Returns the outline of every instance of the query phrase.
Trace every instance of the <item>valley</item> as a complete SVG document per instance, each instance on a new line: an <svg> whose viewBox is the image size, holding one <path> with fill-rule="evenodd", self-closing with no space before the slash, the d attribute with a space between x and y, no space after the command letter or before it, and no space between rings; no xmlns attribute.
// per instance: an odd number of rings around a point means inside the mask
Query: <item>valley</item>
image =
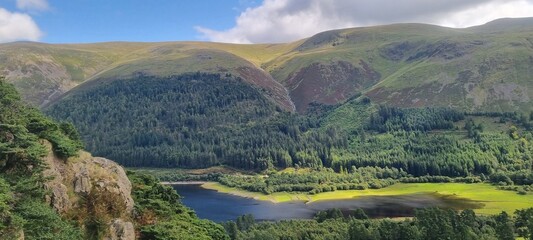
<svg viewBox="0 0 533 240"><path fill-rule="evenodd" d="M331 30L289 43L263 44L239 44L200 42L115 42L76 44L57 44L18 42L0 44L0 78L0 233L15 239L21 235L30 238L55 233L62 239L116 239L116 233L146 239L349 239L369 235L365 239L469 239L508 239L533 237L533 59L533 18L499 19L480 26L459 29L413 23ZM161 182L186 182L190 184L165 186ZM56 226L49 232L38 224Z"/></svg>

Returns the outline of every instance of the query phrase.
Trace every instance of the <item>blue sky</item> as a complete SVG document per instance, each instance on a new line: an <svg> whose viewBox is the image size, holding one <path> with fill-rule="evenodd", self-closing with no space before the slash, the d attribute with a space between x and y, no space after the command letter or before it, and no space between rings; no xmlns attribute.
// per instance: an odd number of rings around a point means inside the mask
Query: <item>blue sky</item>
<svg viewBox="0 0 533 240"><path fill-rule="evenodd" d="M243 43L269 43L295 41L326 30L342 28L409 22L425 23L458 28L479 25L498 18L507 17L533 17L533 0L0 0L0 43L25 40L53 43L81 43L111 41L209 41Z"/></svg>
<svg viewBox="0 0 533 240"><path fill-rule="evenodd" d="M40 41L52 43L67 43L90 42L115 41L125 40L130 41L161 41L196 40L200 39L200 34L195 30L194 26L205 26L216 29L226 29L232 27L238 14L245 9L256 5L255 1L231 0L186 1L178 0L172 0L166 1L158 0L49 0L47 9L29 9L28 13L37 24L42 33ZM14 0L0 0L0 6L12 12L21 11Z"/></svg>

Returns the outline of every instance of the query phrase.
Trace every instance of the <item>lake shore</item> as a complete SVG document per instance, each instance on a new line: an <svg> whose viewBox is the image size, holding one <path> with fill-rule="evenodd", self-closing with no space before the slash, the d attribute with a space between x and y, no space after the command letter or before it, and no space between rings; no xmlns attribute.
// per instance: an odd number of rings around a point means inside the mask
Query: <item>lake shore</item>
<svg viewBox="0 0 533 240"><path fill-rule="evenodd" d="M163 182L159 182L163 185L202 185L208 182L204 181L176 181L172 182L164 181Z"/></svg>
<svg viewBox="0 0 533 240"><path fill-rule="evenodd" d="M216 182L207 182L201 185L202 188L238 196L277 203L293 201L303 201L307 203L326 200L338 200L355 198L365 196L388 196L413 194L422 193L436 193L444 195L450 195L458 198L462 198L483 203L485 206L474 211L479 214L497 214L504 211L512 215L516 209L520 209L533 207L533 194L521 195L511 191L500 190L495 186L484 183L466 184L468 183L400 183L381 189L351 190L342 190L331 192L326 192L312 195L307 193L279 192L268 195L261 193L247 191L240 189L228 187Z"/></svg>

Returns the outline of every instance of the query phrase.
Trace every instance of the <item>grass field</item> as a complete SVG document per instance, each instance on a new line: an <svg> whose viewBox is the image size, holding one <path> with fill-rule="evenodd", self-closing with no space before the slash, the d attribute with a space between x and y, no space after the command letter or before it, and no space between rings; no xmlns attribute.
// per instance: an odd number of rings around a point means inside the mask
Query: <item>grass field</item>
<svg viewBox="0 0 533 240"><path fill-rule="evenodd" d="M285 192L268 195L260 193L250 192L225 186L218 183L210 182L202 185L203 188L210 189L225 193L262 200L275 202L275 203L291 201L305 201L309 202L323 200L330 200L355 198L363 196L379 196L402 195L420 193L437 193L445 195L452 195L459 198L465 198L483 203L485 206L479 209L475 209L475 213L487 215L499 213L505 211L511 214L517 209L520 209L533 207L533 194L520 195L512 191L499 190L495 186L488 184L441 183L398 184L385 188L379 189L357 190L350 190L320 193L313 195L302 193L287 193Z"/></svg>

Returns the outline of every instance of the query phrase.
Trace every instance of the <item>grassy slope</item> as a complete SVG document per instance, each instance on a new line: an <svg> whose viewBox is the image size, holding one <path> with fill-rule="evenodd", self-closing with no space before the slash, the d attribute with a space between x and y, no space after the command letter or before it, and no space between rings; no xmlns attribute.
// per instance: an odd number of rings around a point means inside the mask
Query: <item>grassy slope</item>
<svg viewBox="0 0 533 240"><path fill-rule="evenodd" d="M533 109L529 101L533 96L532 68L533 60L533 21L529 19L508 19L493 22L483 26L464 29L453 29L421 24L402 24L328 31L303 40L285 44L254 44L248 45L196 42L135 43L119 42L87 44L64 44L18 43L0 44L0 69L22 92L25 99L37 104L56 99L61 94L87 80L99 78L127 77L138 72L156 75L165 75L194 71L227 72L239 74L236 68L245 66L268 73L279 82L284 83L301 70L315 63L335 65L340 61L349 63L357 70L364 69L361 60L381 75L377 84L353 91L363 91L376 102L404 106L424 106L431 105L450 106L470 110L529 111ZM318 95L327 96L347 87L343 84L319 88L316 99L321 99ZM276 95L283 94L281 86L276 86ZM335 98L341 102L350 96ZM311 79L305 79L298 84L305 84ZM328 78L326 74L314 78ZM320 83L326 85L330 84L329 80Z"/></svg>
<svg viewBox="0 0 533 240"><path fill-rule="evenodd" d="M431 105L450 106L469 110L528 111L532 109L528 104L533 86L531 69L533 49L531 34L533 24L503 32L490 31L490 26L483 26L484 32L477 28L465 29L450 29L427 25L413 24L398 24L393 25L330 31L316 35L299 47L300 51L289 55L285 55L266 64L267 68L278 81L286 81L292 74L313 63L331 64L337 61L346 61L356 66L363 60L381 74L381 82L363 91L375 101L394 105L415 107ZM508 25L513 26L512 20Z"/></svg>
<svg viewBox="0 0 533 240"><path fill-rule="evenodd" d="M128 74L135 70L141 70L139 66L148 65L144 67L151 71L156 75L168 75L190 71L216 71L216 67L230 69L241 66L251 66L260 67L261 64L285 53L291 50L298 42L287 44L266 44L244 45L219 43L201 42L166 42L162 43L139 43L134 51L122 57L121 60L116 62L105 71L90 78L93 79L102 76L121 76ZM115 70L117 67L127 68L120 71ZM197 57L202 54L205 58Z"/></svg>
<svg viewBox="0 0 533 240"><path fill-rule="evenodd" d="M483 208L474 210L480 214L496 214L505 211L512 213L517 209L533 207L533 194L521 195L511 191L498 190L496 187L489 184L440 183L401 184L396 184L392 186L380 189L356 190L345 190L341 191L327 192L311 195L304 193L288 193L284 192L267 195L260 193L250 192L234 188L230 188L221 184L209 182L201 186L207 189L210 189L225 193L262 200L276 202L299 201L305 201L310 202L314 201L355 198L365 196L378 196L401 195L420 193L432 193L436 192L446 195L453 195L460 198L465 198L481 202L485 204Z"/></svg>
<svg viewBox="0 0 533 240"><path fill-rule="evenodd" d="M14 83L22 94L25 100L37 105L42 105L57 99L62 94L86 81L101 78L109 79L120 77L127 77L140 73L161 76L167 76L187 72L201 71L227 73L243 76L239 68L251 68L253 77L260 79L250 79L251 83L268 90L275 96L281 96L285 102L289 101L283 88L259 68L261 64L287 52L296 46L298 42L287 44L278 44L242 45L215 43L193 42L132 43L126 42L117 42L86 44L50 44L23 42L0 44L0 71L4 72L8 80Z"/></svg>
<svg viewBox="0 0 533 240"><path fill-rule="evenodd" d="M412 41L439 39L437 38L446 36L446 33L455 33L455 30L433 26L420 24L396 24L392 25L336 30L320 33L306 40L294 51L279 57L265 64L266 69L272 72L273 76L280 81L286 80L290 74L298 70L312 62L320 62L325 63L338 60L342 60L356 63L361 59L378 56L379 54L378 48L390 42L400 41L408 39ZM387 68L391 66L378 66L380 71L385 75L390 75L402 66L398 66L391 68ZM382 63L381 65L386 65L386 63Z"/></svg>

